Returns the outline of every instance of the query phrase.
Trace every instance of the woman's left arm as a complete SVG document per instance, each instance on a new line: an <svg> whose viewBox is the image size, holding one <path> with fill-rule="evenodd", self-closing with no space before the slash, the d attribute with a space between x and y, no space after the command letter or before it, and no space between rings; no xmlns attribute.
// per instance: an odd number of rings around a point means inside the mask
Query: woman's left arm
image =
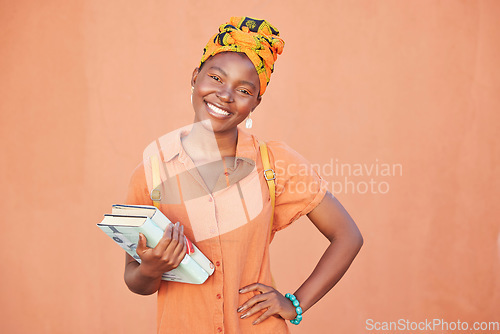
<svg viewBox="0 0 500 334"><path fill-rule="evenodd" d="M294 294L300 302L301 306L304 311L308 309L324 296L343 276L358 253L363 243L363 239L360 232L355 223L348 213L337 199L328 191L320 204L308 214L309 218L318 229L331 243L326 250L312 273L308 278Z"/></svg>
<svg viewBox="0 0 500 334"><path fill-rule="evenodd" d="M320 204L309 213L308 217L323 235L329 240L330 244L319 261L312 273L294 294L299 301L304 312L312 306L326 294L343 276L359 251L363 243L363 239L354 221L336 198L328 191ZM245 318L263 309L268 309L259 318L255 320L254 324L261 322L272 315L277 315L289 320L295 318L295 308L289 300L276 290L271 287L258 283L254 283L240 290L243 293L254 290L260 291L262 293L251 298L239 308L238 312L249 310L241 316Z"/></svg>

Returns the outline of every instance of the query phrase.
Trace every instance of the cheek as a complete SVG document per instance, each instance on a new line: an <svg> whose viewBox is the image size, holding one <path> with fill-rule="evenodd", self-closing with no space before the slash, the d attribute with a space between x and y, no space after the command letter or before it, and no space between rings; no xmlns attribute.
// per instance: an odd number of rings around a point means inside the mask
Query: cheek
<svg viewBox="0 0 500 334"><path fill-rule="evenodd" d="M241 114L246 116L249 113L253 110L254 104L252 102L245 99L246 100L240 101L239 101L238 105L238 109Z"/></svg>
<svg viewBox="0 0 500 334"><path fill-rule="evenodd" d="M257 101L253 98L251 99L248 100L250 101L246 101L246 107L250 113L252 111L257 107L258 104Z"/></svg>
<svg viewBox="0 0 500 334"><path fill-rule="evenodd" d="M213 90L215 86L215 83L213 79L208 78L205 78L198 80L195 90L196 89L200 95L205 93Z"/></svg>

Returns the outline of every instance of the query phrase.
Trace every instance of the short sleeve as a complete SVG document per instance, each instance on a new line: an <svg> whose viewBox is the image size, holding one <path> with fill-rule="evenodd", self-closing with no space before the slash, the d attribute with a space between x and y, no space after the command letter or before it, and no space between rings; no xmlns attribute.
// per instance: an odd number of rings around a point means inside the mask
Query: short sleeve
<svg viewBox="0 0 500 334"><path fill-rule="evenodd" d="M278 231L286 227L302 216L307 214L315 208L321 201L326 193L328 184L318 173L314 166L310 163L302 156L287 145L281 142L268 142L271 162L276 174L276 198L273 225L273 231Z"/></svg>
<svg viewBox="0 0 500 334"><path fill-rule="evenodd" d="M145 174L144 167L143 163L140 163L133 172L129 183L126 200L126 204L131 205L154 205L150 197Z"/></svg>

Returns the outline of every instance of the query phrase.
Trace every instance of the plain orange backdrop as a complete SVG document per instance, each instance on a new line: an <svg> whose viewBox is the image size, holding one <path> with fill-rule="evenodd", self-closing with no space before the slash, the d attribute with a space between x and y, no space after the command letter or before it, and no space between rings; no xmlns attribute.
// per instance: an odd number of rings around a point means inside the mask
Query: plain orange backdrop
<svg viewBox="0 0 500 334"><path fill-rule="evenodd" d="M130 175L142 158L142 151L154 138L193 121L189 100L191 73L200 60L205 43L231 15L265 18L279 28L286 44L263 100L253 116L253 133L263 140L283 140L315 164L401 165L403 172L390 175L346 175L358 188L339 191L336 195L358 224L366 243L343 280L309 312L293 333L367 333L366 320L383 321L441 319L448 321L500 321L500 240L498 214L499 185L500 65L500 1L363 0L347 1L228 1L18 0L0 2L0 171L2 223L0 249L3 258L0 279L1 312L0 333L155 333L155 296L141 297L128 291L123 281L124 254L95 226L114 203L123 202ZM274 275L281 292L294 291L311 271L328 243L304 217L277 235L272 245ZM383 193L364 192L363 182L383 183ZM324 177L330 182L345 182L346 174L330 173Z"/></svg>

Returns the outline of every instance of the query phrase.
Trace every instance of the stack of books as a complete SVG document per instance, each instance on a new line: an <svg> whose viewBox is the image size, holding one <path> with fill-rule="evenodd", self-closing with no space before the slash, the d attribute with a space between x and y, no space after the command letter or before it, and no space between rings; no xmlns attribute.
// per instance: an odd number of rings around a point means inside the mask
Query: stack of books
<svg viewBox="0 0 500 334"><path fill-rule="evenodd" d="M148 247L154 248L161 239L167 226L173 223L159 210L153 206L122 205L118 204L112 206L112 214L104 214L104 219L97 226L109 236L122 248L136 260L141 263L141 258L137 255L136 250L139 239L139 233L142 233L146 238ZM163 274L162 278L163 280L195 284L203 284L214 271L214 267L210 260L190 241L186 237L187 253L177 268Z"/></svg>

